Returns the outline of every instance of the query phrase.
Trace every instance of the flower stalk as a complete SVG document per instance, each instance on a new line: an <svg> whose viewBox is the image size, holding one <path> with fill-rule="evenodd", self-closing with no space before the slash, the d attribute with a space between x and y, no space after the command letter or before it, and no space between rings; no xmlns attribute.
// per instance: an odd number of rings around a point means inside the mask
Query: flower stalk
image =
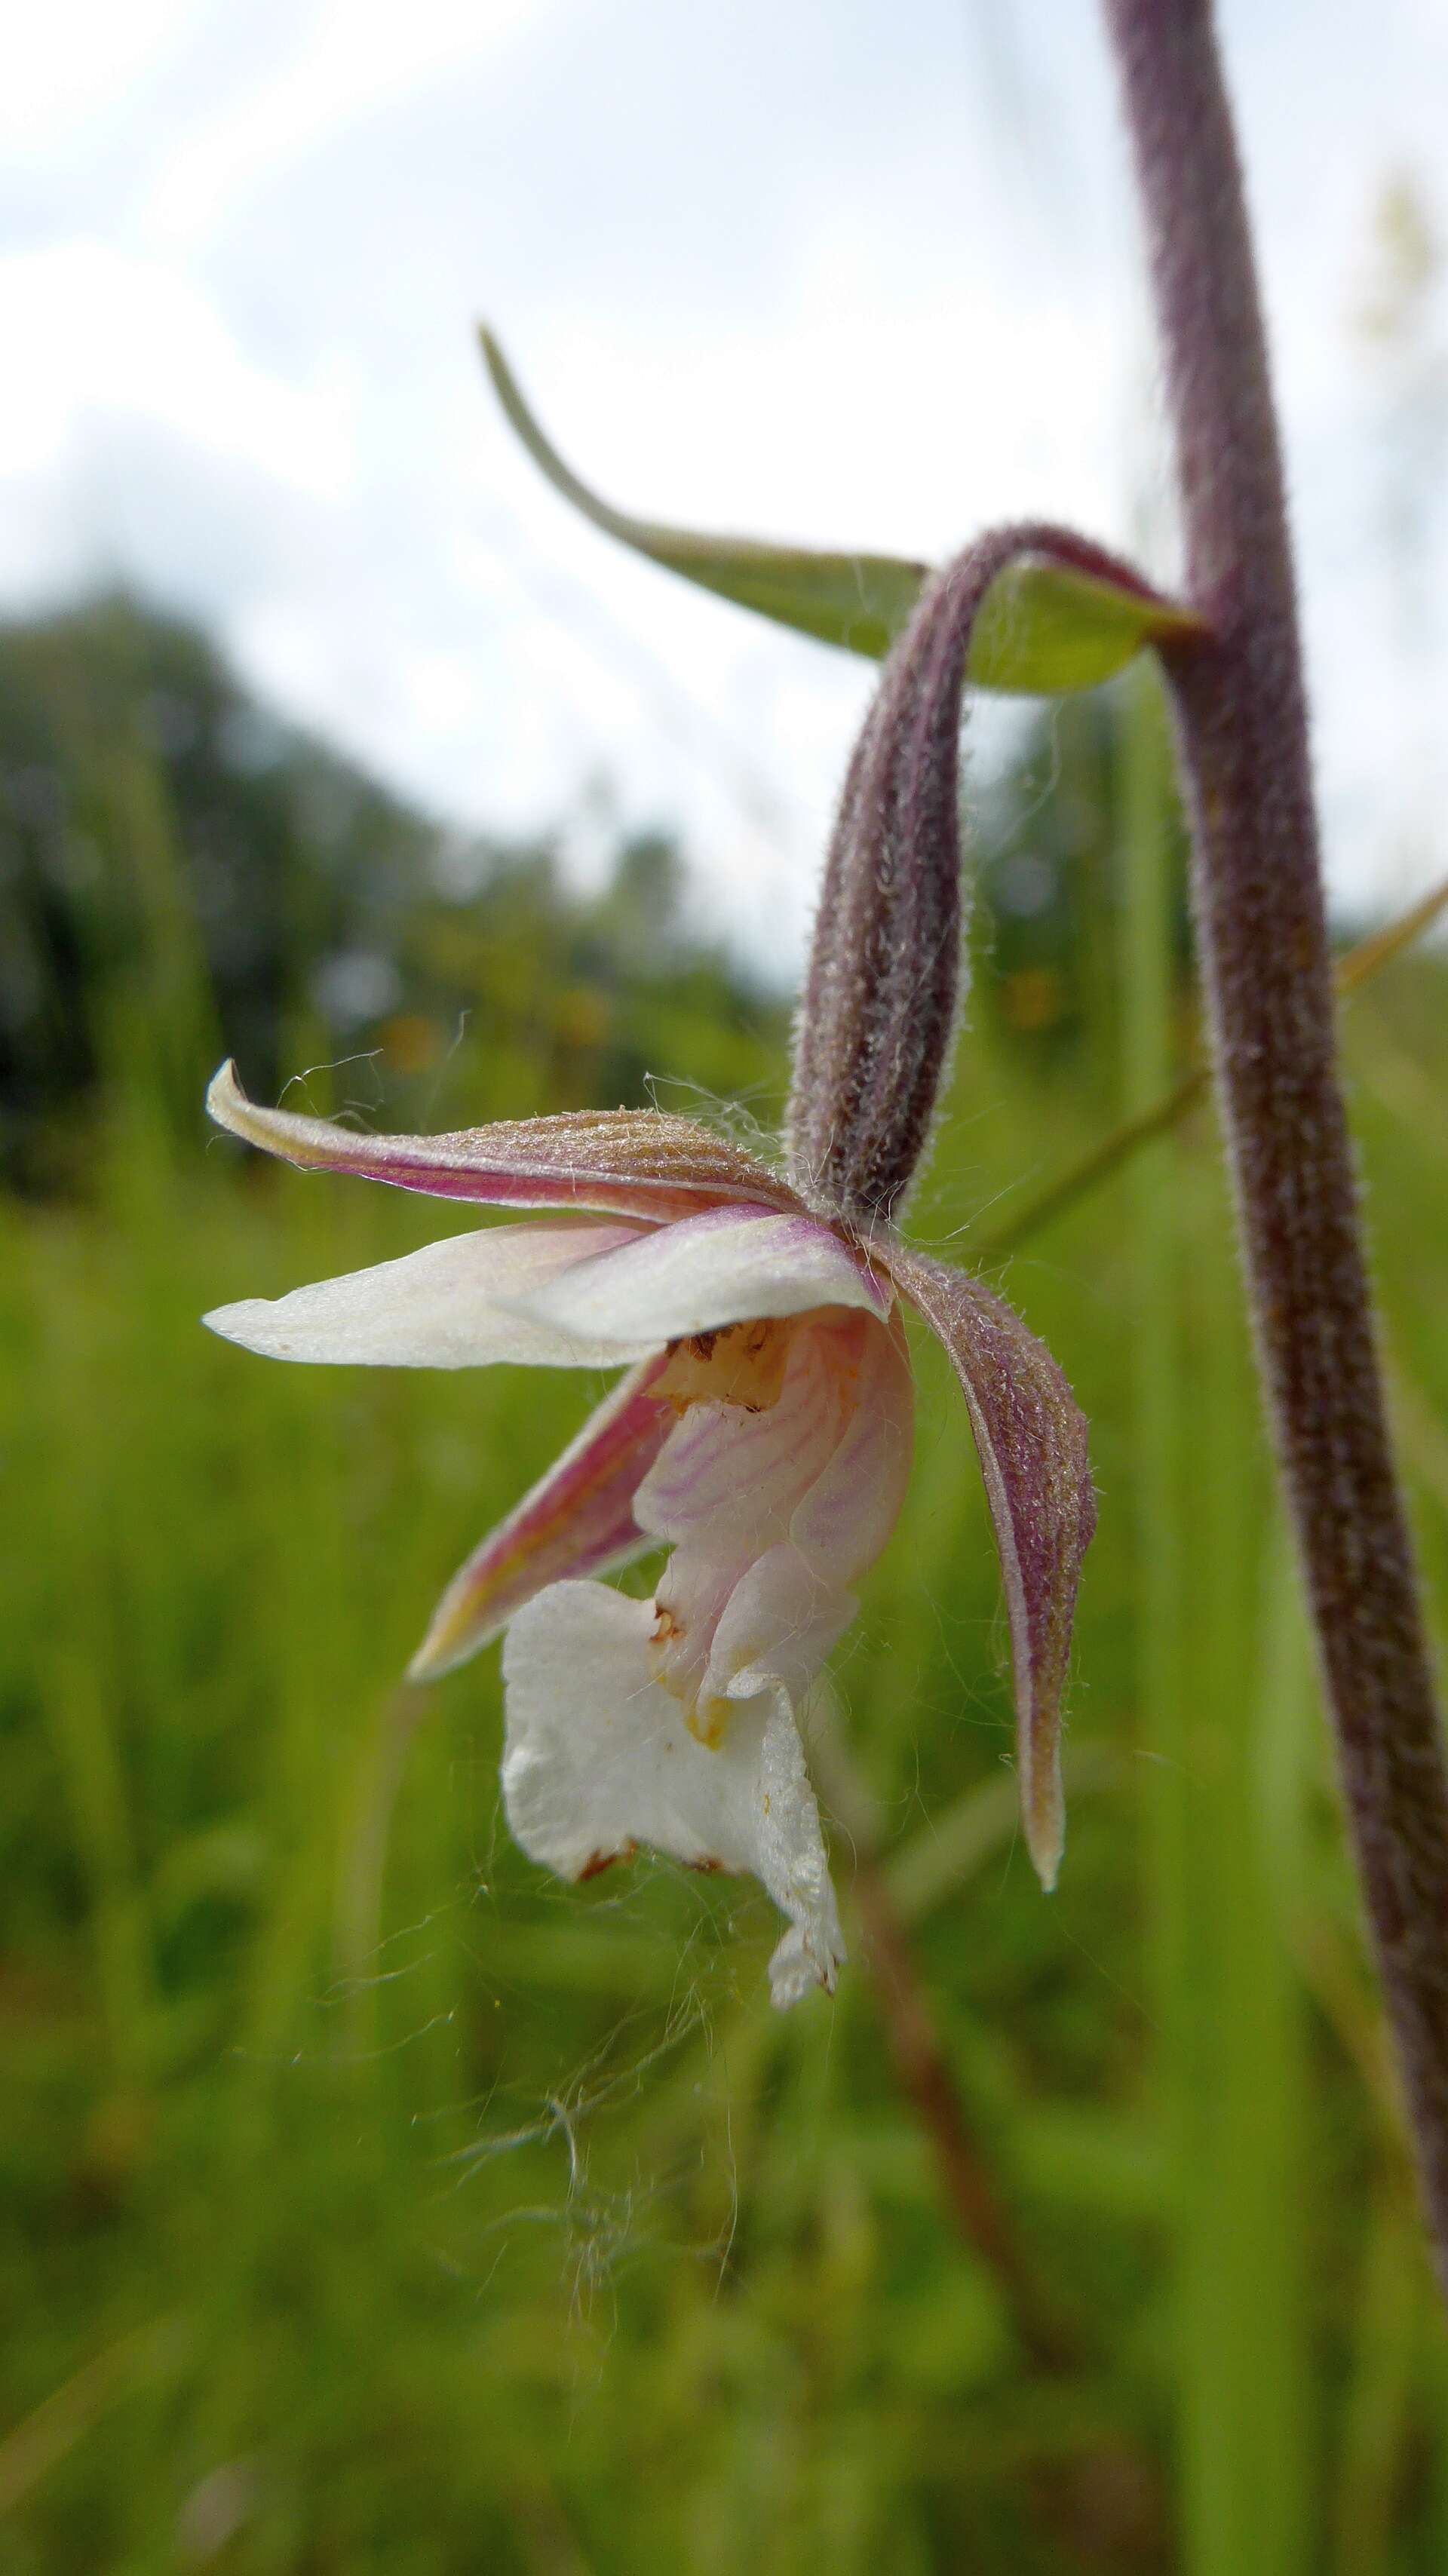
<svg viewBox="0 0 1448 2576"><path fill-rule="evenodd" d="M1154 610L1171 611L1132 569L1081 535L1050 523L1010 524L982 535L930 583L892 652L850 765L824 872L809 968L800 1007L786 1135L791 1177L810 1201L866 1223L892 1217L925 1150L955 1033L962 934L959 763L961 689L981 608L999 576L1024 559L1097 578Z"/></svg>
<svg viewBox="0 0 1448 2576"><path fill-rule="evenodd" d="M1331 967L1321 881L1292 560L1275 413L1243 187L1207 0L1104 0L1145 209L1154 294L1175 438L1187 557L1187 597L1208 631L1159 643L1174 702L1192 820L1195 894L1216 1076L1232 1167L1260 1371L1307 1587L1357 1861L1403 2079L1440 2279L1448 2294L1448 1775L1407 1523L1394 1467L1336 1050Z"/></svg>

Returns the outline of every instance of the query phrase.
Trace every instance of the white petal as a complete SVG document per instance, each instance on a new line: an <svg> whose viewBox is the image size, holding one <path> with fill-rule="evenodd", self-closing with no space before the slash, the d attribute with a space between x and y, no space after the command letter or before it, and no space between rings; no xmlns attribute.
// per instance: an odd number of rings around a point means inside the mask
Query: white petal
<svg viewBox="0 0 1448 2576"><path fill-rule="evenodd" d="M504 1361L532 1365L593 1366L617 1363L615 1344L524 1317L514 1301L577 1265L637 1239L636 1227L585 1222L512 1225L445 1238L403 1258L300 1288L276 1300L252 1299L214 1310L203 1321L222 1337L267 1356L317 1363L459 1368Z"/></svg>
<svg viewBox="0 0 1448 2576"><path fill-rule="evenodd" d="M642 1843L693 1866L757 1875L791 1924L770 1965L774 2002L791 2004L817 1982L831 1992L844 1951L817 1811L793 1714L782 1691L771 1691L738 1703L721 1746L707 1749L690 1734L677 1701L651 1678L648 1651L654 1608L588 1582L563 1582L536 1596L511 1623L505 1643L506 1737L501 1784L511 1831L526 1853L570 1880L586 1877Z"/></svg>
<svg viewBox="0 0 1448 2576"><path fill-rule="evenodd" d="M829 1343L812 1327L796 1327L777 1401L756 1411L722 1401L692 1404L677 1424L638 1499L639 1524L664 1540L679 1541L698 1531L738 1530L752 1555L788 1531L790 1515L824 1468L845 1431L851 1399L849 1386L826 1362L835 1341L860 1336L869 1328L851 1316Z"/></svg>
<svg viewBox="0 0 1448 2576"><path fill-rule="evenodd" d="M825 1306L863 1308L881 1318L890 1311L893 1293L884 1272L875 1273L824 1224L807 1216L717 1209L655 1230L619 1251L605 1253L529 1294L524 1312L590 1338L612 1335L633 1354L750 1319L787 1317Z"/></svg>

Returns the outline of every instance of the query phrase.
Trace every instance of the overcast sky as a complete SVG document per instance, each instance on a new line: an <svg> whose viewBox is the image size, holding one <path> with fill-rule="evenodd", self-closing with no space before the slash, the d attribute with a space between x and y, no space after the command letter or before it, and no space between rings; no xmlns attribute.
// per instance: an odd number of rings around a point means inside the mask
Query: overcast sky
<svg viewBox="0 0 1448 2576"><path fill-rule="evenodd" d="M787 968L802 936L824 828L871 667L778 632L630 559L566 510L509 440L476 361L472 321L488 316L563 453L621 504L699 525L940 556L992 519L1042 511L1121 544L1149 525L1156 569L1169 569L1162 457L1122 143L1092 0L481 0L50 0L10 17L0 107L0 609L19 610L119 574L210 622L256 686L447 818L503 827L558 825L586 869L617 819L682 827L713 913ZM1370 351L1354 321L1371 275L1374 208L1395 172L1415 176L1432 211L1448 110L1448 9L1442 0L1230 0L1221 14L1259 221L1294 489L1334 887L1345 899L1396 902L1443 866L1446 517L1427 505L1384 542L1394 495L1442 486L1446 447L1422 352L1448 347L1438 302L1405 356Z"/></svg>

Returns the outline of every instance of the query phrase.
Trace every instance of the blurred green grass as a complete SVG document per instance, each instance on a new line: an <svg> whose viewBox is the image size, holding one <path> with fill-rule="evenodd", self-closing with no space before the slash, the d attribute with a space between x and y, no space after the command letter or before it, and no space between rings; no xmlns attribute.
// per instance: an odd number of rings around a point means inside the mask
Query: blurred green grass
<svg viewBox="0 0 1448 2576"><path fill-rule="evenodd" d="M172 950L174 1049L140 1043L164 988L109 1025L83 1190L0 1205L0 1431L9 1536L0 1557L3 2138L0 2564L22 2576L181 2568L461 2576L463 2571L991 2571L1191 2570L1191 2576L1426 2576L1448 2564L1443 2333L1422 2261L1309 1664L1263 1453L1209 1115L1062 1215L1007 1265L1008 1290L1064 1363L1092 1419L1102 1519L1083 1590L1066 1775L1077 1779L1060 1893L1041 1898L1011 1826L1005 1638L984 1505L959 1400L922 1340L918 1466L908 1508L837 1662L836 1687L969 2125L1077 2354L1069 2369L1034 2365L999 2280L949 2228L929 2149L898 2091L861 1940L836 2000L773 2016L762 1976L775 1925L763 1895L642 1860L578 1891L551 1884L513 1851L497 1818L498 1678L487 1656L415 1709L396 1683L443 1579L573 1428L598 1386L546 1373L458 1377L268 1368L198 1329L205 1307L394 1255L450 1227L437 1206L249 1162L176 1109L178 1074L199 1073L208 1010ZM1448 968L1415 955L1351 1006L1348 1059L1404 1446L1439 1636L1448 1588ZM1023 1049L993 1004L989 955L914 1234L957 1258L1089 1144L1179 1047L1170 915L1140 882L1123 925L1128 1012L1101 1010L1086 1054ZM436 1125L541 1103L553 1074L487 1071L486 1044L437 1077ZM712 1088L784 1084L778 1020L736 1035L700 1028ZM398 1081L378 1123L419 1114ZM698 1076L681 1026L667 1070Z"/></svg>

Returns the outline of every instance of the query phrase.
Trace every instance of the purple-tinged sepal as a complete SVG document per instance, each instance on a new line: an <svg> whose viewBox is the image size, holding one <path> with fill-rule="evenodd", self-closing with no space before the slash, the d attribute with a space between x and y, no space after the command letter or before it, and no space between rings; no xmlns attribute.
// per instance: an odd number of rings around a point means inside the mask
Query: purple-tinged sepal
<svg viewBox="0 0 1448 2576"><path fill-rule="evenodd" d="M888 1257L898 1287L936 1332L956 1370L971 1420L995 1534L1010 1627L1022 1820L1028 1851L1045 1889L1055 1884L1065 1839L1060 1769L1061 1712L1081 1564L1095 1527L1096 1507L1088 1460L1086 1422L1056 1361L1008 1305L976 1281L912 1248L896 1244Z"/></svg>

